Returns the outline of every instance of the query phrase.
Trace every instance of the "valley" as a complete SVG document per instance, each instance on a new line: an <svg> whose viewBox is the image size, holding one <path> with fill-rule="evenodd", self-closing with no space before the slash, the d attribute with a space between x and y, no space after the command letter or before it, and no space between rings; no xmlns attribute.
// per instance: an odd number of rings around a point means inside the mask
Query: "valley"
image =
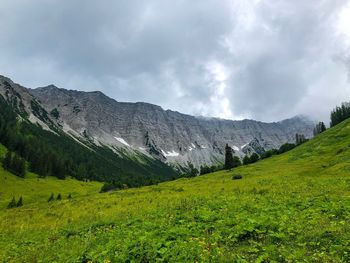
<svg viewBox="0 0 350 263"><path fill-rule="evenodd" d="M292 1L255 0L147 1L120 0L100 1L32 1L0 0L0 263L350 263L350 0Z"/></svg>
<svg viewBox="0 0 350 263"><path fill-rule="evenodd" d="M53 262L134 262L174 261L223 262L293 262L297 261L318 262L349 262L350 175L350 119L328 130L289 152L260 161L250 165L193 178L186 178L151 186L105 193L96 193L94 183L77 183L74 187L76 193L70 201L65 198L61 201L47 202L51 189L42 192L43 196L37 196L30 200L24 199L24 207L9 209L2 206L0 212L0 257L6 262ZM64 181L58 187L62 193L70 193L69 184ZM1 196L11 197L11 189L1 188ZM20 180L1 171L1 181L5 175L15 181ZM239 180L232 180L232 176L239 174L243 177ZM26 191L23 187L21 195L26 196Z"/></svg>

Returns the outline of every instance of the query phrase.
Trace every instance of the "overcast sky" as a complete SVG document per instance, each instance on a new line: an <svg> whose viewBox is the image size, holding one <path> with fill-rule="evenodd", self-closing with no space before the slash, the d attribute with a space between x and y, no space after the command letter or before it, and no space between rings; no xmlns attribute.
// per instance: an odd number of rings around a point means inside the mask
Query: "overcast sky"
<svg viewBox="0 0 350 263"><path fill-rule="evenodd" d="M54 0L0 0L0 74L8 76L18 83L31 88L53 84L62 88L88 91L99 90L119 101L144 101L160 105L164 108L191 114L234 119L251 118L266 121L274 121L300 114L306 114L316 119L328 121L330 109L341 102L350 100L350 0L151 0L144 1L134 0L76 0L72 1Z"/></svg>

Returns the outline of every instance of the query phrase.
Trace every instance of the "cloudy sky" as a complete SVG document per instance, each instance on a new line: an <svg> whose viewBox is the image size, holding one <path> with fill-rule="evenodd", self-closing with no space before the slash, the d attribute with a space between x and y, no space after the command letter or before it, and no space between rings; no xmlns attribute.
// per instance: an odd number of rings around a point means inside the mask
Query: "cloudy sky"
<svg viewBox="0 0 350 263"><path fill-rule="evenodd" d="M89 91L99 90L119 101L144 101L160 105L164 108L191 114L233 119L252 118L265 121L274 121L300 114L306 114L314 118L328 121L329 111L337 104L350 99L350 0L166 0L150 0L146 1L132 0L77 0L73 1L51 0L0 0L0 74L10 77L15 81L31 88L53 84L63 88Z"/></svg>

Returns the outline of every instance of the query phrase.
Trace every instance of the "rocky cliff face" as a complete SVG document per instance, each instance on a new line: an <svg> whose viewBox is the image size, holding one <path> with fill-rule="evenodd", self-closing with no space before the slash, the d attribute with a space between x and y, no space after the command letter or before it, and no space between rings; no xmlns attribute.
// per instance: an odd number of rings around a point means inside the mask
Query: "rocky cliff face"
<svg viewBox="0 0 350 263"><path fill-rule="evenodd" d="M303 134L307 137L311 137L314 123L303 117L297 117L279 122L271 123L265 123L252 120L235 121L212 118L195 117L168 110L164 110L158 106L146 103L128 103L118 102L106 96L100 92L85 92L60 89L52 85L50 86L29 90L19 86L29 99L35 99L47 112L51 121L55 123L65 131L75 137L91 141L98 145L105 145L114 149L117 153L121 150L130 154L136 151L173 164L177 166L185 166L190 161L197 167L203 164L213 164L224 161L224 146L228 143L234 150L237 155L241 156L255 151L259 153L264 149L278 148L282 144L288 142L294 142L296 133ZM1 78L0 83L3 83L5 78ZM10 85L16 85L11 82Z"/></svg>

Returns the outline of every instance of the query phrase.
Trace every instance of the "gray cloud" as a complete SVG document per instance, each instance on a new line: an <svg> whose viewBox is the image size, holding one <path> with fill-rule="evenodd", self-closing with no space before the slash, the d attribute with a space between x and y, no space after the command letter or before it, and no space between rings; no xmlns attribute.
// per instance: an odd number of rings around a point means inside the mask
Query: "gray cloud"
<svg viewBox="0 0 350 263"><path fill-rule="evenodd" d="M84 90L100 90L119 101L146 101L186 113L229 118L256 118L262 120L276 120L298 114L308 114L315 118L326 119L331 107L347 99L350 94L347 67L348 35L344 34L344 14L349 8L349 1L334 0L312 1L271 0L251 1L225 0L163 1L159 0L141 1L132 0L102 1L83 0L64 2L57 0L39 0L33 1L15 0L3 0L0 4L0 15L2 19L0 26L0 72L30 87L41 86L52 83L65 88Z"/></svg>

